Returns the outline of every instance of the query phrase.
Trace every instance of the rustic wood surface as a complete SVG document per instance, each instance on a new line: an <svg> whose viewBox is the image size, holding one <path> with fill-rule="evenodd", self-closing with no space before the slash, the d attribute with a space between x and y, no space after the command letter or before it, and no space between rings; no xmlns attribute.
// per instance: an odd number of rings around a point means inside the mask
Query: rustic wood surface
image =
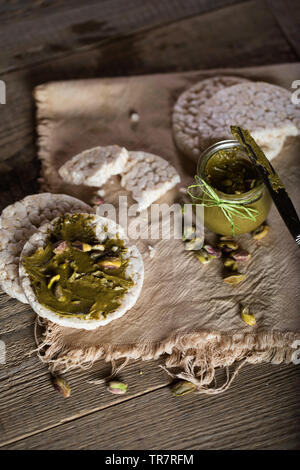
<svg viewBox="0 0 300 470"><path fill-rule="evenodd" d="M39 171L35 144L33 86L46 81L63 79L137 74L210 68L257 65L298 61L300 56L299 26L300 20L300 3L296 0L254 0L250 1L218 0L149 0L143 3L138 0L80 1L41 0L37 2L18 0L0 0L1 31L0 78L7 83L7 105L1 105L0 138L0 209L37 189L36 177ZM0 365L0 447L4 449L300 449L300 372L297 366L246 366L228 391L219 396L188 395L180 399L173 398L168 387L169 379L154 361L130 363L120 376L130 384L128 394L116 397L107 393L103 385L89 385L87 380L104 376L109 370L108 364L98 363L90 371L70 372L67 377L72 387L72 396L65 401L52 389L46 367L30 351L34 348L33 325L34 316L30 308L0 293L0 338L7 346L6 365ZM224 374L221 370L218 374L221 381Z"/></svg>

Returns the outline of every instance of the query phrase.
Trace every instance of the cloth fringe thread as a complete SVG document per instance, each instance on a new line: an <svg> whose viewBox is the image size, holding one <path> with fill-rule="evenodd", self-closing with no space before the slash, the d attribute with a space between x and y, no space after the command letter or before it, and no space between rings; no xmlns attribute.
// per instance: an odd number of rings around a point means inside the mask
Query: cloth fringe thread
<svg viewBox="0 0 300 470"><path fill-rule="evenodd" d="M189 381L196 385L198 392L208 394L217 394L227 390L243 365L247 363L257 364L264 362L278 364L291 362L294 351L293 342L299 340L299 336L293 333L284 333L277 331L261 331L257 333L237 333L230 336L223 334L207 332L202 332L173 337L158 344L147 343L134 345L102 345L87 347L75 347L70 348L65 345L61 336L59 326L37 318L35 329L35 336L37 347L35 351L41 361L47 364L51 374L64 373L76 368L87 369L91 368L95 362L101 359L111 363L111 373L110 378L116 375L127 365L130 360L156 360L164 356L164 364L159 365L171 378ZM216 369L226 368L226 380L221 386L217 386L216 375ZM43 328L42 338L38 339L37 326ZM97 380L90 383L102 383L106 380ZM234 364L237 366L232 371L228 368ZM116 362L123 359L122 363L118 366Z"/></svg>

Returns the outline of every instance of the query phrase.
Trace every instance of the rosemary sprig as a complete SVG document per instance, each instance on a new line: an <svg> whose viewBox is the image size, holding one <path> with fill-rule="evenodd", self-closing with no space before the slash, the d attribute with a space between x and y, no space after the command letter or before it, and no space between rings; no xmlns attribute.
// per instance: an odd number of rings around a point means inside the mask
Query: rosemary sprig
<svg viewBox="0 0 300 470"><path fill-rule="evenodd" d="M196 175L195 178L196 184L191 185L187 188L187 192L192 199L197 199L201 201L201 202L195 204L200 204L206 207L219 207L222 211L227 220L230 222L232 229L232 234L234 235L236 229L239 229L238 225L234 222L233 217L241 217L239 218L255 221L258 211L252 208L248 208L244 206L240 206L238 202L231 202L224 199L220 197L212 187L203 179ZM202 196L196 196L190 191L195 188L200 189L202 193ZM249 201L243 201L244 203L251 202L250 198Z"/></svg>

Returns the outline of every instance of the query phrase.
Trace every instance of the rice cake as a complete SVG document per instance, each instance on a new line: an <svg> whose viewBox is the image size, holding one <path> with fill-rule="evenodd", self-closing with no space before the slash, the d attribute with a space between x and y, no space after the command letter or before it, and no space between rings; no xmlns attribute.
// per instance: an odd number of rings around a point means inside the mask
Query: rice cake
<svg viewBox="0 0 300 470"><path fill-rule="evenodd" d="M168 191L180 182L180 177L175 168L169 164L167 160L153 154L141 151L129 152L129 159L121 178L121 185L127 190L132 192L132 196L138 203L138 210L141 212L151 205L154 201L161 197Z"/></svg>
<svg viewBox="0 0 300 470"><path fill-rule="evenodd" d="M126 149L115 145L103 147L101 146L86 150L81 153L76 155L59 168L59 173L63 180L69 183L77 185L84 184L82 185L100 187L106 183L112 175L116 175L122 173L127 162L128 158L128 153Z"/></svg>
<svg viewBox="0 0 300 470"><path fill-rule="evenodd" d="M199 147L203 149L220 140L232 138L230 129L230 125L238 125L248 130L270 160L278 155L287 136L299 136L300 124L300 109L291 102L291 93L284 88L263 82L250 82L236 85L220 90L200 107L198 117L198 129Z"/></svg>
<svg viewBox="0 0 300 470"><path fill-rule="evenodd" d="M26 197L22 200L10 205L3 210L0 220L0 282L3 289L10 296L24 303L28 303L21 286L18 273L19 269L19 258L23 247L32 234L36 232L41 225L52 220L58 216L67 212L72 213L82 211L90 213L94 212L92 208L83 202L73 197L61 194L41 193L42 194L31 195Z"/></svg>
<svg viewBox="0 0 300 470"><path fill-rule="evenodd" d="M240 83L249 82L244 78L232 76L217 76L200 81L180 95L173 109L172 122L173 133L174 139L179 149L186 155L197 160L199 156L202 147L199 142L198 131L198 115L200 106L208 99L220 90Z"/></svg>

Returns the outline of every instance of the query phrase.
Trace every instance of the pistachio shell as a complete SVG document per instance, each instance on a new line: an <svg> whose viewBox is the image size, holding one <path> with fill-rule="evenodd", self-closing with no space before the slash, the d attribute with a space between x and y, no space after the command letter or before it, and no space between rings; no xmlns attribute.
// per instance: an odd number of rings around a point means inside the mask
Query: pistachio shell
<svg viewBox="0 0 300 470"><path fill-rule="evenodd" d="M71 393L71 389L68 383L62 378L58 376L54 376L52 379L52 383L54 388L65 398L67 398L69 397Z"/></svg>
<svg viewBox="0 0 300 470"><path fill-rule="evenodd" d="M244 307L243 307L241 311L241 317L243 321L247 324L251 326L253 326L256 324L256 320L253 314L250 313L250 310L248 306Z"/></svg>
<svg viewBox="0 0 300 470"><path fill-rule="evenodd" d="M263 225L259 227L252 233L252 235L253 239L258 240L259 240L265 237L269 231L269 226L267 225Z"/></svg>
<svg viewBox="0 0 300 470"><path fill-rule="evenodd" d="M116 381L110 381L108 384L108 390L110 393L117 394L125 394L127 390L128 386L128 384Z"/></svg>
<svg viewBox="0 0 300 470"><path fill-rule="evenodd" d="M180 381L176 383L176 384L172 386L172 389L171 389L174 396L182 396L188 393L190 393L196 390L196 385L190 382L181 380L183 381Z"/></svg>
<svg viewBox="0 0 300 470"><path fill-rule="evenodd" d="M226 282L228 284L235 285L241 283L245 278L246 276L247 275L236 272L228 274L224 278L224 282Z"/></svg>

